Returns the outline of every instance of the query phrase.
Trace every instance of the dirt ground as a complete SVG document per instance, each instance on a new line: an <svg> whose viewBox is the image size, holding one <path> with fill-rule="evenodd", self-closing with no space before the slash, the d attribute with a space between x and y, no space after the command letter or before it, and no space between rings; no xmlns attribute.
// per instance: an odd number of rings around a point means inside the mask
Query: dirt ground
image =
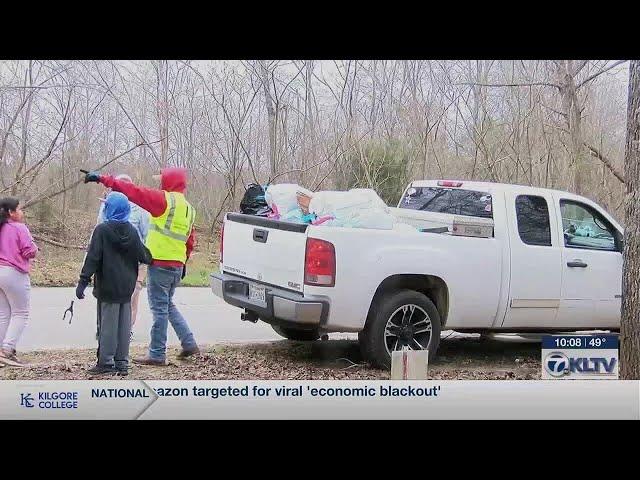
<svg viewBox="0 0 640 480"><path fill-rule="evenodd" d="M356 342L347 340L331 340L323 342L294 342L282 341L245 345L218 345L201 347L202 355L182 361L176 359L178 348L170 348L168 354L169 366L157 367L132 365L129 376L123 379L168 380L347 380L389 379L389 372L373 369L363 362ZM503 342L473 338L456 338L442 341L437 359L429 366L429 378L447 380L499 379L528 380L540 378L540 344ZM93 378L85 371L95 364L95 350L58 350L23 353L19 356L31 364L26 367L0 367L0 380L24 380L47 379L64 380ZM135 356L146 353L144 346L132 346L130 355Z"/></svg>
<svg viewBox="0 0 640 480"><path fill-rule="evenodd" d="M38 246L40 250L38 256L34 259L31 274L31 281L33 286L42 287L68 287L76 285L84 261L85 251L81 250L61 248L36 240ZM217 271L218 267L219 251L217 243L206 236L202 235L190 260L187 267L187 276L181 281L181 286L192 287L209 286L209 276L211 272Z"/></svg>

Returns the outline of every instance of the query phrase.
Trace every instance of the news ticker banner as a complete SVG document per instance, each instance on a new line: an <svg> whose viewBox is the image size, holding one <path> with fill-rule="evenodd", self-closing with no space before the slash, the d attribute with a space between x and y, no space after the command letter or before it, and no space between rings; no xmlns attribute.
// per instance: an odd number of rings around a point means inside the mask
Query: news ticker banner
<svg viewBox="0 0 640 480"><path fill-rule="evenodd" d="M242 419L560 419L640 419L640 381L620 381L576 380L570 383L544 380L533 381L459 380L437 381L174 381L101 380L95 381L0 381L0 419Z"/></svg>

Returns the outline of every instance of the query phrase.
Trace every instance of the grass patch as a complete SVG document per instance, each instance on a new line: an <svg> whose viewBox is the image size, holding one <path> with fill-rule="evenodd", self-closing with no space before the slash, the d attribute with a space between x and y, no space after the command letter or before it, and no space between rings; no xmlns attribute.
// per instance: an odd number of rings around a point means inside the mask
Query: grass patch
<svg viewBox="0 0 640 480"><path fill-rule="evenodd" d="M77 284L86 252L79 250L71 250L53 246L36 241L40 250L32 265L30 276L32 285L39 287L69 287Z"/></svg>
<svg viewBox="0 0 640 480"><path fill-rule="evenodd" d="M39 253L33 264L30 277L32 285L38 287L71 287L77 284L85 255L85 251L61 248L40 242L36 242L40 249ZM210 283L209 275L218 270L219 261L218 244L203 236L199 236L195 251L187 265L187 275L181 283L182 286L193 287L208 287Z"/></svg>
<svg viewBox="0 0 640 480"><path fill-rule="evenodd" d="M213 254L206 252L196 252L192 257L187 264L187 274L181 283L181 286L192 287L208 287L210 284L210 274L219 270L219 257L217 254Z"/></svg>

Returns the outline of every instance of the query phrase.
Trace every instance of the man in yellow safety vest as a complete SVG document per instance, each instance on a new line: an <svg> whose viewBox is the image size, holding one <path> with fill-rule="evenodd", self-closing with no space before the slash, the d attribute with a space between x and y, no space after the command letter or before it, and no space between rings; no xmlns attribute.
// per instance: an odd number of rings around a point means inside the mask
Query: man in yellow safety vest
<svg viewBox="0 0 640 480"><path fill-rule="evenodd" d="M196 216L195 210L185 197L187 173L184 168L164 168L161 173L161 190L143 187L108 176L91 172L86 175L85 182L98 182L115 191L123 193L131 201L150 213L151 219L146 244L152 255L153 261L148 270L148 297L153 319L148 355L141 358L133 358L134 363L148 365L166 365L166 347L168 323L170 322L180 340L182 349L177 358L185 358L200 352L192 333L186 321L172 301L175 290L186 272L186 263L190 256L195 243L194 224Z"/></svg>

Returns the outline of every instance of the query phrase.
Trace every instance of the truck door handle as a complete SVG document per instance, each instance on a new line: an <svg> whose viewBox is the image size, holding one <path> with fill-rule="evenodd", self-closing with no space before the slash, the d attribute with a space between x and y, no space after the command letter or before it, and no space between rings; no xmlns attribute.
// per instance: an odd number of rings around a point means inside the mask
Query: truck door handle
<svg viewBox="0 0 640 480"><path fill-rule="evenodd" d="M253 240L257 242L264 243L266 243L269 231L265 230L255 229L253 231Z"/></svg>
<svg viewBox="0 0 640 480"><path fill-rule="evenodd" d="M575 260L567 262L567 266L570 267L586 268L589 265L581 260Z"/></svg>

